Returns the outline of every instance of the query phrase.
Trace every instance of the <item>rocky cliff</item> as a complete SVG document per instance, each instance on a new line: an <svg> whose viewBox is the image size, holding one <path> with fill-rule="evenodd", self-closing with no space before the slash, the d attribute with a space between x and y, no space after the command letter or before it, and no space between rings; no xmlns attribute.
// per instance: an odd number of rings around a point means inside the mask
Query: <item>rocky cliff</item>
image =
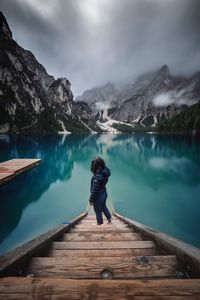
<svg viewBox="0 0 200 300"><path fill-rule="evenodd" d="M160 70L154 73L146 86L140 83L141 87L139 89L136 82L137 91L128 99L123 103L119 109L115 110L112 116L114 119L132 123L142 126L155 126L159 122L170 118L189 106L198 101L200 95L199 90L200 78L197 74L189 79L185 78L172 76L167 66L165 64Z"/></svg>
<svg viewBox="0 0 200 300"><path fill-rule="evenodd" d="M161 121L168 119L180 112L187 107L197 102L200 98L200 72L189 78L172 76L167 65L163 65L160 70L142 75L132 84L128 84L124 85L119 88L112 84L112 89L110 88L108 93L107 84L101 88L96 88L87 91L80 97L77 99L81 99L89 104L93 110L97 112L99 108L108 110L109 117L114 120L132 124L134 126L145 127L154 126ZM105 96L105 91L107 91L108 97Z"/></svg>
<svg viewBox="0 0 200 300"><path fill-rule="evenodd" d="M77 132L87 132L91 130L81 119L81 115L76 114L77 107L81 104L73 102L73 96L70 82L65 78L56 79L48 74L43 66L38 62L33 54L19 46L12 38L12 33L6 20L3 14L0 12L0 132L20 132L29 131L52 132L64 131ZM88 115L87 120L94 117Z"/></svg>

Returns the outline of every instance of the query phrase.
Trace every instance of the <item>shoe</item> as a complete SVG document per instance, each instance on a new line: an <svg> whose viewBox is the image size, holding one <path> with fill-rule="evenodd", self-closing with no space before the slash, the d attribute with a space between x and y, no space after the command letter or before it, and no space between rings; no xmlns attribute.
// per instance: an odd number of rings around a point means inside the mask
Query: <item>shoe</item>
<svg viewBox="0 0 200 300"><path fill-rule="evenodd" d="M107 224L111 224L111 220L112 221L110 218L107 222Z"/></svg>

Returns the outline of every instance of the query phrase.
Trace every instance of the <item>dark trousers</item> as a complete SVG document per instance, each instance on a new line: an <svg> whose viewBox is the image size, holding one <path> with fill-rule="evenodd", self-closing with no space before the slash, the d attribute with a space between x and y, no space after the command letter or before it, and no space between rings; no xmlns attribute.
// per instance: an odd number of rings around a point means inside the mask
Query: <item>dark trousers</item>
<svg viewBox="0 0 200 300"><path fill-rule="evenodd" d="M103 212L105 216L108 220L111 219L111 215L106 205L107 193L108 192L102 192L97 198L94 203L93 206L94 206L94 210L96 214L97 224L103 224L103 219L102 214Z"/></svg>

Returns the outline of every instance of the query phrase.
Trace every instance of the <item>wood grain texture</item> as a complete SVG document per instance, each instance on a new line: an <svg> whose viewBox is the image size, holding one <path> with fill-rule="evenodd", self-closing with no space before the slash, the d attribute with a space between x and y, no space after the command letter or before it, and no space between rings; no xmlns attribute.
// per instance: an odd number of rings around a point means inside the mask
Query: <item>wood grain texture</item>
<svg viewBox="0 0 200 300"><path fill-rule="evenodd" d="M80 225L88 224L89 225L95 221L96 223L96 218L92 219L88 219L90 220L86 219L85 219L80 222ZM124 226L124 223L118 219L116 217L113 221L113 218L111 222L113 224L123 224ZM105 219L103 219L104 223L107 223L107 220Z"/></svg>
<svg viewBox="0 0 200 300"><path fill-rule="evenodd" d="M195 278L200 278L200 249L179 240L167 234L158 231L145 225L135 221L131 220L120 215L116 213L114 213L116 217L133 227L133 229L150 239L154 241L159 248L164 249L167 253L171 254L175 254L182 263L189 271L189 276Z"/></svg>
<svg viewBox="0 0 200 300"><path fill-rule="evenodd" d="M3 162L0 163L0 184L6 183L8 181L12 179L17 175L30 169L40 164L41 163L41 159L13 159L11 160L10 160Z"/></svg>
<svg viewBox="0 0 200 300"><path fill-rule="evenodd" d="M119 227L107 225L103 226L93 225L94 226L90 225L92 226L77 226L71 229L71 232L84 232L88 231L93 232L102 232L100 233L111 231L109 232L113 231L117 232L121 231L126 232L133 232L134 230L128 227Z"/></svg>
<svg viewBox="0 0 200 300"><path fill-rule="evenodd" d="M83 241L91 242L92 241L125 241L130 240L128 241L135 240L142 240L142 236L140 234L134 233L129 233L123 232L125 233L111 232L105 232L101 233L95 232L78 232L76 233L64 234L62 240L63 241L72 241L76 242Z"/></svg>
<svg viewBox="0 0 200 300"><path fill-rule="evenodd" d="M122 257L127 256L143 256L156 255L160 254L157 248L153 247L155 248L144 248L136 249L138 248L130 249L97 249L99 250L93 249L87 249L75 250L71 251L70 249L68 250L64 250L50 249L46 256L63 257L65 256L71 258L77 257L77 259L81 258L90 257L88 258L97 257L113 257L118 256Z"/></svg>
<svg viewBox="0 0 200 300"><path fill-rule="evenodd" d="M115 221L117 222L113 222L109 224L105 223L103 224L105 225L99 226L95 223L97 222L91 222L83 224L81 223L77 225L82 228L83 227L92 227L92 228L97 226L98 227L103 227L108 228L106 227L117 228L129 228L129 226L125 224L121 223L123 222L119 222Z"/></svg>
<svg viewBox="0 0 200 300"><path fill-rule="evenodd" d="M125 241L121 242L117 241L103 242L78 242L80 243L74 242L64 242L60 241L62 242L53 242L52 245L52 249L62 249L60 250L68 249L72 249L70 250L77 249L106 249L119 249L138 248L136 249L145 248L154 248L155 246L154 242L150 241Z"/></svg>
<svg viewBox="0 0 200 300"><path fill-rule="evenodd" d="M0 184L6 183L8 181L14 178L15 177L15 173L13 172L7 172L5 173L2 169L2 172L0 172Z"/></svg>
<svg viewBox="0 0 200 300"><path fill-rule="evenodd" d="M78 280L47 278L19 278L11 277L0 279L0 299L21 300L27 299L42 300L68 299L73 300L87 299L96 300L114 300L118 299L125 300L144 300L142 299L149 300L149 299L158 300L162 299L169 300L195 300L200 298L200 279L192 280L145 280L125 280L127 281L119 280Z"/></svg>
<svg viewBox="0 0 200 300"><path fill-rule="evenodd" d="M193 300L200 299L200 281L195 279L191 280L183 280L185 279L174 280L177 271L183 270L178 261L176 255L161 255L160 248L156 246L157 240L153 238L155 242L151 240L151 235L146 234L145 230L128 222L128 226L123 224L123 222L115 219L111 225L99 226L92 225L95 221L95 216L91 214L84 218L84 213L72 224L66 225L58 230L53 230L54 234L45 234L42 241L40 236L37 244L31 243L26 244L25 248L14 252L14 261L23 263L24 254L30 256L36 255L39 257L33 257L29 264L23 267L23 271L34 275L34 278L8 278L0 279L0 299L73 299L123 299L134 300L152 299ZM100 279L103 271L109 271L113 279L105 281ZM45 253L41 254L37 254L39 248L46 249ZM48 242L49 247L45 248L47 244L42 242L43 239ZM10 261L12 265L12 257L9 256ZM80 222L74 227L74 226L76 222ZM165 279L170 277L170 281Z"/></svg>
<svg viewBox="0 0 200 300"><path fill-rule="evenodd" d="M10 272L14 272L13 269L16 272L26 260L35 255L40 251L41 251L50 245L52 241L53 241L59 236L70 229L77 222L84 217L87 213L84 213L73 219L71 223L66 225L61 225L56 228L52 229L27 243L26 243L10 252L0 257L0 276L4 276L4 275L9 273Z"/></svg>
<svg viewBox="0 0 200 300"><path fill-rule="evenodd" d="M174 278L178 269L178 264L176 256L152 256L144 257L138 256L130 257L97 257L93 258L71 259L68 258L40 257L33 258L27 272L33 273L37 277L76 278L83 279L81 278L88 279L86 278L96 279L101 278L101 274L103 270L108 269L113 275L113 279L137 278L172 277Z"/></svg>

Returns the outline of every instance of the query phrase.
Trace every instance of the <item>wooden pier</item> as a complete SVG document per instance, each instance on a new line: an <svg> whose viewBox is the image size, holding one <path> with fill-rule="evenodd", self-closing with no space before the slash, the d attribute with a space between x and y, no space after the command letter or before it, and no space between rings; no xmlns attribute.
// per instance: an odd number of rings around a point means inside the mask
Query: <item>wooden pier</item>
<svg viewBox="0 0 200 300"><path fill-rule="evenodd" d="M0 185L12 179L19 174L28 170L40 164L41 163L41 159L13 159L0 163Z"/></svg>
<svg viewBox="0 0 200 300"><path fill-rule="evenodd" d="M200 250L171 237L114 213L112 224L106 224L102 226L95 225L95 215L84 213L67 225L61 225L57 228L50 231L0 258L0 283L0 299L100 299L127 299L144 300L160 299L185 300L200 299Z"/></svg>

